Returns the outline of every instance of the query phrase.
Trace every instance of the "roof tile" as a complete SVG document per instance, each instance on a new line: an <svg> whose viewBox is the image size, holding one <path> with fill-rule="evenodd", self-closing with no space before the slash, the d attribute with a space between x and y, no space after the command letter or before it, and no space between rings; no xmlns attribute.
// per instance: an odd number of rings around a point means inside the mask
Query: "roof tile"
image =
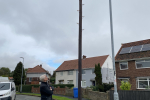
<svg viewBox="0 0 150 100"><path fill-rule="evenodd" d="M103 56L94 57L82 59L82 69L89 68L93 68L96 66L94 65L100 63L100 65L101 67L109 55L105 55ZM55 71L69 70L78 69L78 59L74 60L64 61Z"/></svg>
<svg viewBox="0 0 150 100"><path fill-rule="evenodd" d="M119 54L122 48L134 46L148 44L150 44L150 39L146 39L148 40L144 40L132 42L123 44L122 45L117 54L116 55L115 59L116 61L121 60L125 60L139 58L150 57L150 51L146 51L133 53L123 54Z"/></svg>
<svg viewBox="0 0 150 100"><path fill-rule="evenodd" d="M28 68L27 73L42 73L46 72L47 74L47 71L43 68L41 68L43 67L38 65L33 68Z"/></svg>

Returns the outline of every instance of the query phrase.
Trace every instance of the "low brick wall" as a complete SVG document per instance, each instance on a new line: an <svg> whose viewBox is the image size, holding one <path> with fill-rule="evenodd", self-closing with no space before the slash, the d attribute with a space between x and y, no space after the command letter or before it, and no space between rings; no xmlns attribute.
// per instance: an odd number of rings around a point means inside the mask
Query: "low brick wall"
<svg viewBox="0 0 150 100"><path fill-rule="evenodd" d="M105 93L106 92L101 92L89 90L88 91L87 99L88 98L92 100L109 100L109 92Z"/></svg>
<svg viewBox="0 0 150 100"><path fill-rule="evenodd" d="M54 89L53 94L66 95L66 88L62 88L59 87L55 88Z"/></svg>
<svg viewBox="0 0 150 100"><path fill-rule="evenodd" d="M91 100L110 100L110 92L109 91L105 93L105 92L92 91L92 89L83 89L82 87L82 97L87 98ZM53 94L56 94L69 96L73 97L73 89L70 89L66 87L64 88L57 87L59 88L54 88ZM40 93L40 88L41 87L37 88L32 87L32 93Z"/></svg>
<svg viewBox="0 0 150 100"><path fill-rule="evenodd" d="M32 88L31 92L34 93L40 93L40 87L36 88L32 86Z"/></svg>
<svg viewBox="0 0 150 100"><path fill-rule="evenodd" d="M39 81L32 81L31 84L34 85L39 85Z"/></svg>
<svg viewBox="0 0 150 100"><path fill-rule="evenodd" d="M68 89L70 88L66 87L66 96L73 96L73 89Z"/></svg>

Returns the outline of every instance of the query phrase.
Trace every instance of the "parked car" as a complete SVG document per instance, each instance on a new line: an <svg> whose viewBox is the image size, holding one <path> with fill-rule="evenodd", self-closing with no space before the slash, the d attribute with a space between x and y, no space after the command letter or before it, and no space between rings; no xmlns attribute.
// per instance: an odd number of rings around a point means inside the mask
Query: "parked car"
<svg viewBox="0 0 150 100"><path fill-rule="evenodd" d="M0 100L15 100L16 96L16 88L14 82L0 82Z"/></svg>

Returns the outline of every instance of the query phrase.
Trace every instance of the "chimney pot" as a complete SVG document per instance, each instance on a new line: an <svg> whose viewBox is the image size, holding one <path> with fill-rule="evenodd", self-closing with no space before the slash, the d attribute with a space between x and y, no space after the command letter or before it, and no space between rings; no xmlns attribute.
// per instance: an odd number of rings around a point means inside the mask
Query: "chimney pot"
<svg viewBox="0 0 150 100"><path fill-rule="evenodd" d="M42 67L42 64L40 64L40 67Z"/></svg>
<svg viewBox="0 0 150 100"><path fill-rule="evenodd" d="M83 55L83 59L86 59L86 57L87 56Z"/></svg>

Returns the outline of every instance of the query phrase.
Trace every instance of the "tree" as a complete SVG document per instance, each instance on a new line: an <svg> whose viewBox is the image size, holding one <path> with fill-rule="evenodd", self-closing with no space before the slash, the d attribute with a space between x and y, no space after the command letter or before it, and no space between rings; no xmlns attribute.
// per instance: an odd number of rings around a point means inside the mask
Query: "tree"
<svg viewBox="0 0 150 100"><path fill-rule="evenodd" d="M53 73L52 77L54 77L55 79L56 73L54 70Z"/></svg>
<svg viewBox="0 0 150 100"><path fill-rule="evenodd" d="M14 81L16 85L20 85L21 83L22 69L23 65L22 62L19 62L16 67L14 71L13 77L14 79ZM25 75L25 71L23 67L23 74L22 83L24 83L26 76Z"/></svg>
<svg viewBox="0 0 150 100"><path fill-rule="evenodd" d="M94 72L96 76L95 78L97 87L99 88L99 91L104 91L104 88L102 82L102 77L100 64L98 62L98 65L95 64L95 71Z"/></svg>
<svg viewBox="0 0 150 100"><path fill-rule="evenodd" d="M3 68L0 68L0 76L9 77L10 73L11 72L9 68L5 67L1 67Z"/></svg>
<svg viewBox="0 0 150 100"><path fill-rule="evenodd" d="M128 82L121 81L121 87L120 85L121 90L130 90L131 88L131 84Z"/></svg>
<svg viewBox="0 0 150 100"><path fill-rule="evenodd" d="M51 76L50 81L52 84L55 84L55 79L56 73L57 72L53 71L53 75Z"/></svg>
<svg viewBox="0 0 150 100"><path fill-rule="evenodd" d="M28 68L25 68L25 72L27 72Z"/></svg>
<svg viewBox="0 0 150 100"><path fill-rule="evenodd" d="M12 71L9 76L9 77L13 77L14 71Z"/></svg>

